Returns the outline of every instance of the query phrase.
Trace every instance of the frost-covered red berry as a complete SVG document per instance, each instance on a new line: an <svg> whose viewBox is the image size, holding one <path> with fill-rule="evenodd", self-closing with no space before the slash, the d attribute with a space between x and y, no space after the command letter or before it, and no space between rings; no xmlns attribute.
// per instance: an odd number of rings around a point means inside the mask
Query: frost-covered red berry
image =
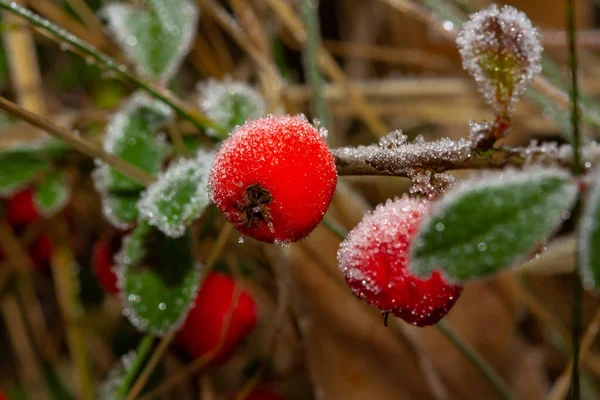
<svg viewBox="0 0 600 400"><path fill-rule="evenodd" d="M363 219L349 234L338 251L338 260L346 281L355 295L385 312L389 312L414 325L423 326L435 324L448 313L457 300L462 291L462 286L448 284L436 270L426 281L410 275L408 268L410 244L416 235L420 221L429 210L429 204L424 201L406 196L400 199L388 200L385 205L379 205L373 212L366 215Z"/></svg>
<svg viewBox="0 0 600 400"><path fill-rule="evenodd" d="M336 187L337 177L334 159L321 133L302 116L268 116L248 122L235 130L230 138L225 141L215 157L209 179L209 187L211 198L228 221L242 233L256 239L271 243L288 243L302 238L310 233L321 220L330 203Z"/></svg>
<svg viewBox="0 0 600 400"><path fill-rule="evenodd" d="M36 221L41 217L35 207L33 198L34 194L32 189L25 189L16 193L6 201L6 213L7 221L13 226L22 226Z"/></svg>
<svg viewBox="0 0 600 400"><path fill-rule="evenodd" d="M105 239L100 239L94 244L93 251L93 264L94 272L102 288L108 293L115 295L119 292L117 284L117 276L114 270L114 255L116 251L111 245L110 241Z"/></svg>
<svg viewBox="0 0 600 400"><path fill-rule="evenodd" d="M234 354L241 340L245 338L254 328L257 322L257 314L255 302L249 293L241 290L237 303L232 307L232 303L235 299L234 295L235 281L227 275L220 273L209 273L198 292L195 302L177 336L178 341L191 357L198 358L215 349L219 343L222 329L228 328L223 344L218 352L212 357L211 364L216 365L224 363ZM229 325L225 325L231 307L233 310Z"/></svg>
<svg viewBox="0 0 600 400"><path fill-rule="evenodd" d="M270 390L262 388L256 388L247 395L243 400L285 400L284 397Z"/></svg>

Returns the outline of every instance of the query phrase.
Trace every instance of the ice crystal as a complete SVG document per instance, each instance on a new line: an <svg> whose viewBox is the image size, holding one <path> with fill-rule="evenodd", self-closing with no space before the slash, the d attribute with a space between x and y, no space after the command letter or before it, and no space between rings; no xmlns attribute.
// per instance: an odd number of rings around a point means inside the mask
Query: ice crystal
<svg viewBox="0 0 600 400"><path fill-rule="evenodd" d="M148 220L151 225L155 226L168 236L176 238L183 235L187 226L194 220L199 217L209 201L207 188L208 176L214 155L200 150L194 159L183 159L171 165L167 171L159 177L158 181L148 187L139 201L138 206L142 218Z"/></svg>
<svg viewBox="0 0 600 400"><path fill-rule="evenodd" d="M121 357L117 363L109 370L108 375L104 382L99 387L97 397L102 400L113 400L117 398L117 394L123 383L124 378L136 359L136 351L132 350Z"/></svg>
<svg viewBox="0 0 600 400"><path fill-rule="evenodd" d="M430 200L434 200L447 191L455 187L457 183L453 175L446 173L434 173L429 170L413 170L410 175L411 181L411 186L409 190L410 194L418 194L423 196Z"/></svg>
<svg viewBox="0 0 600 400"><path fill-rule="evenodd" d="M539 31L533 27L528 17L523 13L510 6L505 6L500 10L495 4L488 8L472 15L469 21L464 24L456 39L463 62L463 66L475 79L487 103L491 105L497 115L504 114L511 111L518 98L528 87L536 75L541 72L541 56L542 50Z"/></svg>
<svg viewBox="0 0 600 400"><path fill-rule="evenodd" d="M200 93L199 100L202 111L206 114L206 116L229 132L233 131L236 127L243 124L249 119L255 119L266 113L266 104L261 94L255 89L243 82L237 82L227 79L221 82L212 79L203 84L198 85ZM209 128L206 133L214 137L221 137L215 129Z"/></svg>

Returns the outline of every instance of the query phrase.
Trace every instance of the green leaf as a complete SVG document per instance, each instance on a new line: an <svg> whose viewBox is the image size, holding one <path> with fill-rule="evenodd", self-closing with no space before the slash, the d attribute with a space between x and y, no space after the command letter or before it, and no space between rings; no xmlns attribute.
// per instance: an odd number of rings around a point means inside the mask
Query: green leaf
<svg viewBox="0 0 600 400"><path fill-rule="evenodd" d="M171 110L163 103L153 100L143 93L137 91L128 101L123 108L112 117L107 127L107 134L104 144L105 150L138 167L151 174L157 174L160 170L162 161L169 154L169 149L164 139L156 134L157 129L171 118L172 114ZM114 169L109 168L104 184L109 191L129 191L144 188L141 184L127 177Z"/></svg>
<svg viewBox="0 0 600 400"><path fill-rule="evenodd" d="M49 217L54 215L61 210L68 202L70 195L70 190L68 183L64 174L60 172L51 172L46 177L44 181L35 188L34 198L33 199L35 207L40 214L46 217Z"/></svg>
<svg viewBox="0 0 600 400"><path fill-rule="evenodd" d="M167 82L177 71L184 58L189 51L195 34L198 20L199 12L194 3L189 0L146 0L146 7L136 7L126 4L109 4L102 9L101 13L107 20L111 32L126 56L135 66L139 73L149 78Z"/></svg>
<svg viewBox="0 0 600 400"><path fill-rule="evenodd" d="M228 80L221 82L214 80L210 80L201 86L200 107L207 117L223 128L223 132L231 132L237 126L243 125L249 119L255 119L266 113L266 104L261 94L253 88L246 84L241 82L235 82ZM227 136L210 127L206 132L208 135L219 139L223 139Z"/></svg>
<svg viewBox="0 0 600 400"><path fill-rule="evenodd" d="M115 227L123 230L131 228L138 218L139 212L137 205L139 200L140 192L136 191L131 193L109 193L102 196L103 208L104 217Z"/></svg>
<svg viewBox="0 0 600 400"><path fill-rule="evenodd" d="M547 239L563 221L577 198L577 186L567 173L557 169L532 169L521 171L510 170L499 173L485 174L480 178L462 185L439 202L420 226L418 236L412 245L410 269L418 276L427 276L438 269L452 281L464 281L489 275L523 260L534 247Z"/></svg>
<svg viewBox="0 0 600 400"><path fill-rule="evenodd" d="M594 184L589 193L585 201L579 231L579 239L578 243L580 258L578 265L583 284L590 291L598 292L600 281L600 180L600 174L596 172Z"/></svg>
<svg viewBox="0 0 600 400"><path fill-rule="evenodd" d="M118 257L121 270L119 283L125 304L124 313L135 327L156 335L161 335L172 329L177 328L183 321L196 295L200 273L193 256L191 240L189 232L179 238L169 238L143 220L123 242L123 248Z"/></svg>
<svg viewBox="0 0 600 400"><path fill-rule="evenodd" d="M38 154L31 149L14 149L0 153L0 197L8 197L29 183L35 176L38 173L49 168L50 164L42 155Z"/></svg>
<svg viewBox="0 0 600 400"><path fill-rule="evenodd" d="M207 186L209 173L214 154L200 151L194 159L183 159L170 166L166 173L161 176L158 181L148 187L142 196L138 205L142 217L169 237L179 237L183 235L187 227L195 220L200 217L203 211L209 203Z"/></svg>
<svg viewBox="0 0 600 400"><path fill-rule="evenodd" d="M163 103L153 100L143 93L137 92L128 101L121 110L112 117L107 127L107 133L104 144L105 150L138 167L153 175L157 174L161 169L162 164L170 149L164 138L156 133L159 127L172 118L172 111ZM122 229L127 229L136 221L139 213L136 204L144 186L106 165L101 165L93 174L94 181L97 191L102 195L104 216L116 227Z"/></svg>

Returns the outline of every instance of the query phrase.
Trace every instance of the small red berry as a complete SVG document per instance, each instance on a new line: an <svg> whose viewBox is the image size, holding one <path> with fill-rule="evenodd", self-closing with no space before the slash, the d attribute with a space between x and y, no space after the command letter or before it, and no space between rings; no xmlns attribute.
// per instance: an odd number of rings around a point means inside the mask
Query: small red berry
<svg viewBox="0 0 600 400"><path fill-rule="evenodd" d="M100 239L95 243L92 251L93 255L93 263L94 271L99 283L106 292L115 295L119 293L117 282L117 276L114 270L114 252L109 241L104 239Z"/></svg>
<svg viewBox="0 0 600 400"><path fill-rule="evenodd" d="M220 341L221 331L226 328L225 323L234 299L234 289L236 285L235 281L225 274L212 272L208 274L199 290L193 307L190 311L183 325L177 334L178 341L192 357L198 358L215 349ZM257 322L256 304L249 293L241 290L237 303L233 308L231 318L223 344L218 352L210 362L214 365L224 364L235 352L240 341L252 331Z"/></svg>
<svg viewBox="0 0 600 400"><path fill-rule="evenodd" d="M0 400L8 400L8 398L1 390L0 393Z"/></svg>
<svg viewBox="0 0 600 400"><path fill-rule="evenodd" d="M16 193L6 201L6 214L8 222L12 226L22 226L37 221L40 217L40 215L36 209L33 200L34 194L32 189L25 189Z"/></svg>
<svg viewBox="0 0 600 400"><path fill-rule="evenodd" d="M271 243L288 243L301 239L310 233L321 220L331 201L337 182L337 173L333 156L320 132L302 116L268 116L248 122L235 130L216 154L209 178L210 196L226 219L242 233L259 240Z"/></svg>
<svg viewBox="0 0 600 400"><path fill-rule="evenodd" d="M53 244L50 238L46 233L42 233L33 243L28 250L31 259L39 271L42 271L48 268L51 258L53 254Z"/></svg>
<svg viewBox="0 0 600 400"><path fill-rule="evenodd" d="M243 400L285 400L284 397L272 391L265 389L261 388L257 388L248 394Z"/></svg>
<svg viewBox="0 0 600 400"><path fill-rule="evenodd" d="M422 217L429 211L429 203L406 196L379 206L373 212L366 215L363 219L349 234L338 251L338 260L346 281L355 295L385 312L390 312L409 323L419 326L425 326L435 324L448 313L462 292L463 287L446 283L439 272L435 272L426 281L410 275L408 268L410 243L415 237Z"/></svg>

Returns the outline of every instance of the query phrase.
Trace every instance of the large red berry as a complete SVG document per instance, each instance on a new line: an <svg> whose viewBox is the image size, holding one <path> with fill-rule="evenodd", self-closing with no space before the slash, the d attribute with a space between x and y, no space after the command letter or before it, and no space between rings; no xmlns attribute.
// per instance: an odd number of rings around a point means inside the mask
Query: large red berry
<svg viewBox="0 0 600 400"><path fill-rule="evenodd" d="M248 394L243 400L285 400L284 397L272 391L265 389L261 388L257 388Z"/></svg>
<svg viewBox="0 0 600 400"><path fill-rule="evenodd" d="M448 284L438 272L434 272L429 279L425 280L412 276L408 269L410 244L417 232L420 220L429 210L429 205L424 201L405 196L378 206L373 212L366 215L363 219L349 234L338 251L338 260L346 281L355 295L385 312L390 312L410 323L419 326L425 326L435 324L448 313L457 300L462 291L462 286Z"/></svg>
<svg viewBox="0 0 600 400"><path fill-rule="evenodd" d="M223 273L209 273L199 290L193 307L190 311L183 325L177 334L178 341L192 357L198 358L215 349L220 341L221 332L227 328L227 332L222 346L212 360L213 365L218 365L227 361L235 352L241 340L247 336L254 328L257 322L256 304L250 294L241 290L237 303L233 305L235 281ZM228 328L225 323L231 308L233 310Z"/></svg>
<svg viewBox="0 0 600 400"><path fill-rule="evenodd" d="M93 251L93 263L94 271L99 283L106 292L115 295L119 292L117 285L117 276L114 270L114 252L109 241L104 239L100 239L94 244Z"/></svg>
<svg viewBox="0 0 600 400"><path fill-rule="evenodd" d="M330 203L336 187L337 177L334 159L321 133L302 116L268 116L248 122L235 130L230 138L225 141L216 155L209 177L209 185L211 197L227 220L245 235L270 243L288 243L299 239L309 234L321 220Z"/></svg>
<svg viewBox="0 0 600 400"><path fill-rule="evenodd" d="M36 221L41 217L35 207L33 198L34 196L33 190L29 189L25 189L16 193L6 201L6 214L8 222L13 226L22 226Z"/></svg>

